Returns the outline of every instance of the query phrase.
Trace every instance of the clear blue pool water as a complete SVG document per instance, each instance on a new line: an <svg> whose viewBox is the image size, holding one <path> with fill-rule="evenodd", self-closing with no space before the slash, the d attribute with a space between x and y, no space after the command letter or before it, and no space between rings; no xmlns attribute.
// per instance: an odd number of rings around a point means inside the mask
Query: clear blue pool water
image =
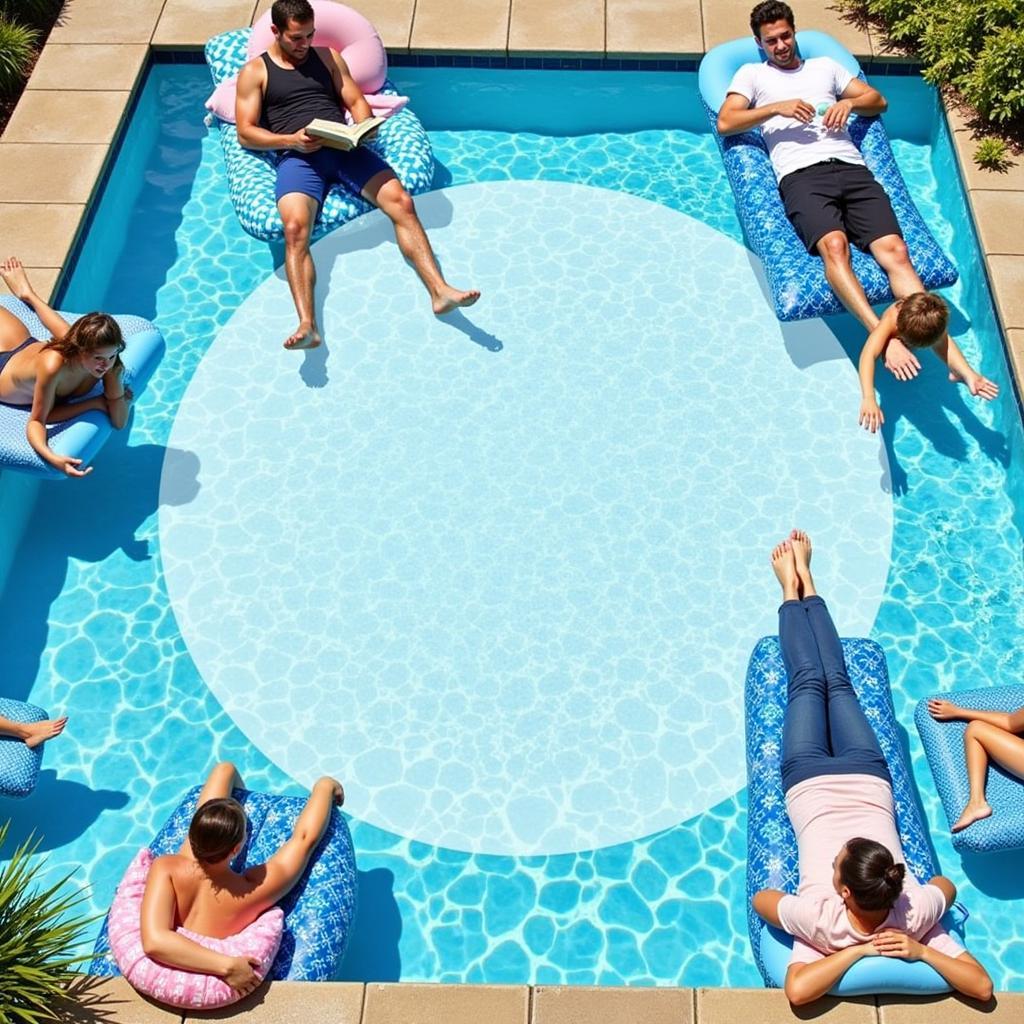
<svg viewBox="0 0 1024 1024"><path fill-rule="evenodd" d="M117 163L62 298L65 309L108 308L153 317L166 335L168 352L136 411L130 435L113 438L82 483L40 485L0 599L5 692L71 715L68 733L49 748L35 796L10 807L16 836L42 830L53 872L73 871L97 910L103 910L126 863L215 759L231 758L254 788L300 792L297 782L251 742L213 694L187 647L163 574L160 517L161 483L167 464L186 485L163 497L186 508L208 483L196 448L173 446L174 423L203 359L230 320L274 270L274 253L241 232L227 198L219 142L201 124L209 80L203 67L158 64L151 69ZM1009 468L1021 447L1021 427L976 244L932 92L916 79L886 79L895 152L924 214L963 272L949 295L962 347L1003 389L992 406L975 405L929 364L912 391L882 380L882 403L893 426L877 474L892 509L882 529L887 562L870 633L887 650L895 700L942 869L955 879L972 914L967 939L1002 988L1024 989L1024 928L1014 911L1024 886L1013 856L962 860L952 851L911 717L916 700L939 689L1019 682L1024 659L1016 642L1024 615L1019 474ZM339 976L350 979L758 986L745 935L745 790L741 785L706 809L650 836L582 852L520 856L470 853L434 845L352 818L360 869L360 917ZM737 245L742 239L721 165L697 104L694 75L438 71L399 69L398 86L413 95L436 149L439 188L486 182L561 182L627 194L686 216ZM822 359L813 337L796 329L780 333L795 379L813 384ZM730 332L729 295L707 332L740 359L750 338ZM848 317L823 325L838 353L855 351L861 335ZM714 445L729 425L705 426L718 473L734 470ZM253 359L278 359L277 336L253 340ZM852 372L840 359L837 366L853 432ZM814 494L836 487L825 465L803 484ZM654 430L672 422L673 401L662 397ZM467 344L459 357L467 361L500 356ZM778 480L750 480L769 500ZM700 682L681 673L679 688L695 695ZM772 510L780 530L791 526L788 510ZM516 339L505 336L503 356L513 357ZM795 437L794 459L807 439Z"/></svg>

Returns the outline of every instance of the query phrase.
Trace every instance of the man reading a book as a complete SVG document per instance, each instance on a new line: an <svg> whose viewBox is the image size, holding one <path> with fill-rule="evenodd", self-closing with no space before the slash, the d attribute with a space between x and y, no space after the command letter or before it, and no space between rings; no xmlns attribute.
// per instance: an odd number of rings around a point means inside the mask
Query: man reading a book
<svg viewBox="0 0 1024 1024"><path fill-rule="evenodd" d="M343 122L346 108L357 123L371 118L373 112L340 55L327 48L313 47L314 12L307 0L276 0L272 8L272 29L275 39L269 50L246 64L238 77L236 111L239 144L251 150L279 150L276 196L284 227L286 251L286 273L299 319L297 330L283 342L288 349L314 348L321 343L314 312L315 269L308 242L323 199L336 182L377 206L393 221L398 247L413 266L429 292L435 314L441 315L476 302L480 292L455 289L444 280L411 198L387 163L362 145L346 151L327 147L304 131L314 119Z"/></svg>

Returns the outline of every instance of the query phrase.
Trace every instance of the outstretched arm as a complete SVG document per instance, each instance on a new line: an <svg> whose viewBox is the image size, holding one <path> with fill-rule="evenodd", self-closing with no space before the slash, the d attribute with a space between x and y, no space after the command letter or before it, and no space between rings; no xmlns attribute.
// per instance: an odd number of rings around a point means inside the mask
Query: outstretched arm
<svg viewBox="0 0 1024 1024"><path fill-rule="evenodd" d="M854 963L866 956L876 955L871 942L855 945L828 955L813 963L791 964L787 972L784 987L786 996L793 1005L804 1005L814 1001L827 993Z"/></svg>
<svg viewBox="0 0 1024 1024"><path fill-rule="evenodd" d="M997 727L1011 733L1024 733L1024 706L1011 713L1006 712L979 710L959 707L951 702L940 698L933 698L928 700L927 708L932 717L939 721L965 720L964 721L978 720Z"/></svg>
<svg viewBox="0 0 1024 1024"><path fill-rule="evenodd" d="M894 303L883 315L866 340L859 359L858 367L861 392L861 402L858 423L874 434L884 423L884 417L880 406L877 401L875 389L875 365L895 335L897 307Z"/></svg>
<svg viewBox="0 0 1024 1024"><path fill-rule="evenodd" d="M992 381L977 372L970 366L956 342L947 334L934 348L935 354L949 367L951 379L966 384L972 395L990 400L998 396L998 386Z"/></svg>
<svg viewBox="0 0 1024 1024"><path fill-rule="evenodd" d="M55 453L49 448L46 430L47 422L59 422L87 411L93 407L89 401L75 406L63 404L55 411L55 399L58 376L64 361L58 352L44 349L38 358L36 381L33 394L33 401L26 428L26 436L33 450L50 465L69 476L82 477L91 472L91 467L84 470L80 469L81 459Z"/></svg>

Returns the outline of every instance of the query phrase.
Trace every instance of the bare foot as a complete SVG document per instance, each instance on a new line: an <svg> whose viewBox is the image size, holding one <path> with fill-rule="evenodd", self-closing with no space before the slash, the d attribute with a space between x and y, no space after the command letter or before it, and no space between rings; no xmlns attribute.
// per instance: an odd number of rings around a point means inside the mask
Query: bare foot
<svg viewBox="0 0 1024 1024"><path fill-rule="evenodd" d="M283 342L285 348L289 350L300 350L316 348L321 344L321 338L314 325L307 321L301 321L295 332Z"/></svg>
<svg viewBox="0 0 1024 1024"><path fill-rule="evenodd" d="M797 596L799 580L796 568L792 546L790 540L786 539L779 544L772 550L771 559L773 569L783 589L783 595L785 600L793 599Z"/></svg>
<svg viewBox="0 0 1024 1024"><path fill-rule="evenodd" d="M25 741L26 747L33 748L58 735L62 732L67 722L67 715L57 719L27 724L25 728L26 732Z"/></svg>
<svg viewBox="0 0 1024 1024"><path fill-rule="evenodd" d="M793 549L796 571L799 578L799 586L801 597L808 597L816 595L813 579L810 570L812 547L811 541L807 533L801 530L792 529L789 540Z"/></svg>
<svg viewBox="0 0 1024 1024"><path fill-rule="evenodd" d="M977 803L972 802L968 804L958 819L951 827L951 832L954 834L963 830L975 822L991 816L992 810L989 804L984 800Z"/></svg>
<svg viewBox="0 0 1024 1024"><path fill-rule="evenodd" d="M461 291L445 285L439 293L433 298L432 305L434 314L440 316L451 312L455 309L471 306L479 299L481 293L477 290Z"/></svg>
<svg viewBox="0 0 1024 1024"><path fill-rule="evenodd" d="M12 294L19 299L26 302L34 295L34 291L28 280L27 275L21 262L17 257L10 257L0 263L0 275Z"/></svg>

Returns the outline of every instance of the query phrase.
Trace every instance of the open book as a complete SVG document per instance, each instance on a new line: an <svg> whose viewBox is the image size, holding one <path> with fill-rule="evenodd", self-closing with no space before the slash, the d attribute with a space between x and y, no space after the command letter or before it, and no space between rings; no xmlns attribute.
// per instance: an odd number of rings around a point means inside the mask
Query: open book
<svg viewBox="0 0 1024 1024"><path fill-rule="evenodd" d="M321 119L315 119L304 129L307 135L320 139L329 147L344 150L351 150L373 134L384 121L384 117L374 116L357 124L349 124Z"/></svg>

